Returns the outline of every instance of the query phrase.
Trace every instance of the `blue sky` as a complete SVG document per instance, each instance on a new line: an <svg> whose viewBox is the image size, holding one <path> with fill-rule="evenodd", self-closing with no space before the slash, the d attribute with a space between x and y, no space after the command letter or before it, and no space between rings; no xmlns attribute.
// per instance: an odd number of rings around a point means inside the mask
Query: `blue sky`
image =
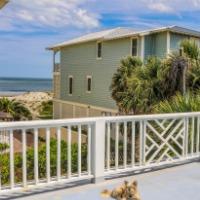
<svg viewBox="0 0 200 200"><path fill-rule="evenodd" d="M0 10L0 69L1 67L0 77L40 77L50 78L52 69L52 52L46 51L45 48L50 45L91 32L97 31L118 26L123 27L132 27L138 29L145 29L170 25L178 25L200 30L200 0L10 0L10 3L2 10Z"/></svg>

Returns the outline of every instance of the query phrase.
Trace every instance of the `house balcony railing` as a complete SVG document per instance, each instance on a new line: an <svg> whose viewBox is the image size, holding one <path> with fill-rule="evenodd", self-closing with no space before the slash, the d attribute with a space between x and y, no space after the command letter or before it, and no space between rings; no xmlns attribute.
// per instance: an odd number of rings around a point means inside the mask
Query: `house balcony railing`
<svg viewBox="0 0 200 200"><path fill-rule="evenodd" d="M167 164L172 164L200 157L200 113L183 113L179 114L147 115L135 116L123 116L59 120L20 122L6 122L0 124L0 131L6 131L9 135L9 151L3 155L8 156L9 164L8 168L9 172L7 178L1 168L1 178L0 193L14 190L25 187L26 189L33 186L41 187L45 184L79 181L83 179L89 179L95 182L102 180L107 176L123 172L138 170L160 166ZM16 132L21 135L21 144L22 148L21 155L21 172L17 167L15 161L15 156L19 157L20 153L16 154L13 139ZM27 146L27 134L33 134L33 142L32 147ZM54 145L55 148L52 152L52 138L56 141ZM30 150L32 149L33 158L30 157ZM43 159L41 157L43 153L45 155ZM66 143L67 147L63 144Z"/></svg>
<svg viewBox="0 0 200 200"><path fill-rule="evenodd" d="M53 72L55 73L59 73L60 71L60 63L55 63L54 66Z"/></svg>

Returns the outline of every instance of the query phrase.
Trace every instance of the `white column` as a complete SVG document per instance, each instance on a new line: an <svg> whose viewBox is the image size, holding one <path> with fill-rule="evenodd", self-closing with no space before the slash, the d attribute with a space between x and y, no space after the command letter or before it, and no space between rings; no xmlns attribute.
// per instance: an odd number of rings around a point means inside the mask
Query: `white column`
<svg viewBox="0 0 200 200"><path fill-rule="evenodd" d="M13 130L10 130L10 144L9 142L10 146L10 185L12 190L14 187L14 180L15 176L14 171L14 145L13 138L14 140L13 135Z"/></svg>
<svg viewBox="0 0 200 200"><path fill-rule="evenodd" d="M56 51L53 51L53 72L55 72L55 61Z"/></svg>
<svg viewBox="0 0 200 200"><path fill-rule="evenodd" d="M91 156L91 167L92 175L94 175L93 183L97 183L102 181L104 180L104 176L105 152L105 120L101 119L97 120L94 126L93 131L91 135L92 139Z"/></svg>
<svg viewBox="0 0 200 200"><path fill-rule="evenodd" d="M34 130L34 172L35 184L37 185L39 182L39 174L38 159L38 130L36 127Z"/></svg>
<svg viewBox="0 0 200 200"><path fill-rule="evenodd" d="M170 53L170 32L168 30L167 35L167 57Z"/></svg>
<svg viewBox="0 0 200 200"><path fill-rule="evenodd" d="M145 54L144 56L145 46L145 36L141 36L141 49L140 56L142 61L144 61L144 58Z"/></svg>
<svg viewBox="0 0 200 200"><path fill-rule="evenodd" d="M27 162L26 151L27 149L26 144L27 146L26 141L26 131L24 128L22 131L22 155L23 159L22 160L23 164L22 162L23 174L23 186L26 187L27 185Z"/></svg>

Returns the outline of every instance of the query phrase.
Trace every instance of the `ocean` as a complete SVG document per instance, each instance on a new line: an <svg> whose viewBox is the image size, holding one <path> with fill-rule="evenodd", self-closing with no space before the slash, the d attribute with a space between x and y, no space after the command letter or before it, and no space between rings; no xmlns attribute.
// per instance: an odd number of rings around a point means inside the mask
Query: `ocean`
<svg viewBox="0 0 200 200"><path fill-rule="evenodd" d="M0 78L0 95L13 95L21 93L36 91L52 91L52 79L33 78Z"/></svg>

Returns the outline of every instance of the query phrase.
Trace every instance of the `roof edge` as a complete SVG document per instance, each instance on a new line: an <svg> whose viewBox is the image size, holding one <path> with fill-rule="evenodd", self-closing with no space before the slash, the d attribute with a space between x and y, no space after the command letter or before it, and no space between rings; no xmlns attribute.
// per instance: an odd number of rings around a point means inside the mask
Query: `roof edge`
<svg viewBox="0 0 200 200"><path fill-rule="evenodd" d="M111 38L99 37L92 39L88 39L86 40L73 42L69 44L62 43L48 47L47 46L46 50L50 50L57 51L64 47L70 46L72 45L81 44L92 41L99 41L97 40L107 41L111 40L124 38L138 36L143 36L148 35L153 33L157 33L165 31L169 31L171 32L183 34L187 35L191 35L191 36L200 38L200 31L193 30L188 28L181 27L179 26L173 25L171 26L163 27L147 30L135 32L133 31L132 33L124 34L123 35Z"/></svg>

